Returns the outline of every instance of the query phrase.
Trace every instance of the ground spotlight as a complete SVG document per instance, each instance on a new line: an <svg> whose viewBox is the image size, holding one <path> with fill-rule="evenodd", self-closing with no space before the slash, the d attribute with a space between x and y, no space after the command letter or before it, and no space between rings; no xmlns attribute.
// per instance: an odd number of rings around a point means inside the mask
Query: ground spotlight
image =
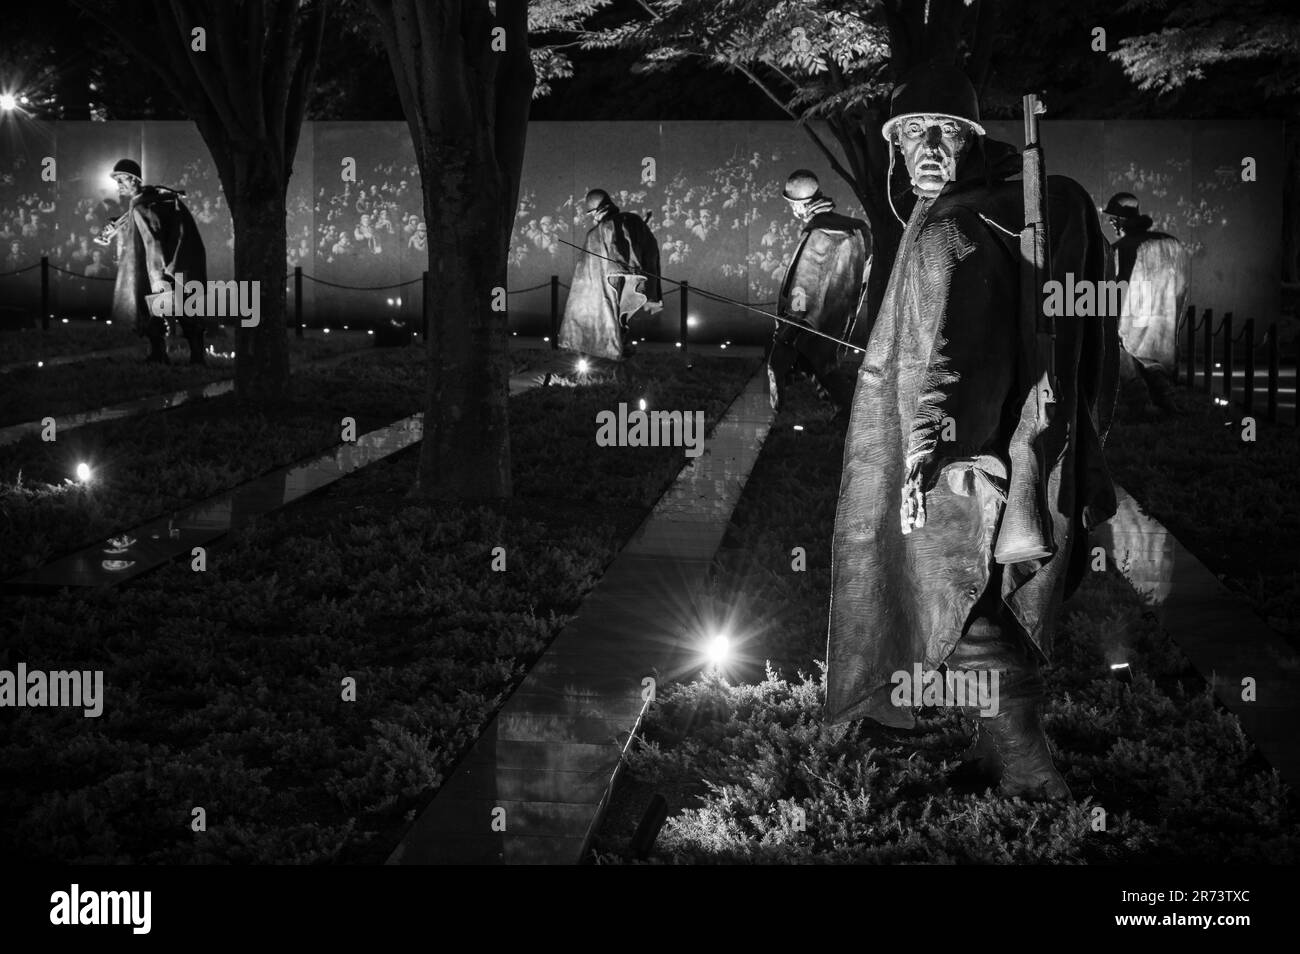
<svg viewBox="0 0 1300 954"><path fill-rule="evenodd" d="M75 470L78 481L85 483L89 482L92 476L92 471L89 465L84 462L79 462Z"/></svg>
<svg viewBox="0 0 1300 954"><path fill-rule="evenodd" d="M724 665L730 656L731 647L729 638L724 634L719 633L710 638L705 647L705 654L709 665L715 667Z"/></svg>
<svg viewBox="0 0 1300 954"><path fill-rule="evenodd" d="M1115 663L1110 666L1113 676L1120 682L1128 685L1132 685L1133 679L1131 668L1129 663Z"/></svg>
<svg viewBox="0 0 1300 954"><path fill-rule="evenodd" d="M11 94L0 94L0 110L11 111L17 108L18 103L16 97Z"/></svg>
<svg viewBox="0 0 1300 954"><path fill-rule="evenodd" d="M38 361L37 363L37 367L39 368L43 368L44 364L44 362L42 361Z"/></svg>
<svg viewBox="0 0 1300 954"><path fill-rule="evenodd" d="M639 401L639 409L643 411L647 410L647 401L642 397Z"/></svg>
<svg viewBox="0 0 1300 954"><path fill-rule="evenodd" d="M793 430L801 433L804 429L803 425L795 424L797 425L793 425Z"/></svg>
<svg viewBox="0 0 1300 954"><path fill-rule="evenodd" d="M326 334L330 333L330 329L327 327L322 330Z"/></svg>
<svg viewBox="0 0 1300 954"><path fill-rule="evenodd" d="M576 367L578 373L584 374L588 372L589 368L589 362L584 358L579 358Z"/></svg>

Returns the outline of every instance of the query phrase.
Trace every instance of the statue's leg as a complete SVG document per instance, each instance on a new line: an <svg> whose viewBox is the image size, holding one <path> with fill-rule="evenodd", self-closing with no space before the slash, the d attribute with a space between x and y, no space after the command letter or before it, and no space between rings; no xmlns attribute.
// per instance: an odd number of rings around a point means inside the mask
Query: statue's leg
<svg viewBox="0 0 1300 954"><path fill-rule="evenodd" d="M1137 359L1136 361L1152 401L1156 406L1167 413L1176 415L1181 413L1174 400L1174 386L1169 374L1159 362Z"/></svg>
<svg viewBox="0 0 1300 954"><path fill-rule="evenodd" d="M1041 721L1041 708L1045 693L1037 654L1012 622L1004 622L1001 612L989 612L984 600L947 661L949 669L964 671L999 670L995 714L983 714L977 706L963 707L963 713L977 722L976 738L953 782L978 778L991 784L996 779L1003 795L1042 799L1070 799L1069 789L1055 766Z"/></svg>
<svg viewBox="0 0 1300 954"><path fill-rule="evenodd" d="M190 365L205 365L204 334L203 319L199 317L184 317L180 320L183 332L190 348Z"/></svg>
<svg viewBox="0 0 1300 954"><path fill-rule="evenodd" d="M146 323L146 337L150 344L150 352L146 358L146 362L166 364L170 363L166 348L167 326L165 319L151 314Z"/></svg>
<svg viewBox="0 0 1300 954"><path fill-rule="evenodd" d="M773 341L768 361L769 397L772 409L779 412L788 377L798 357L798 352L792 343L784 337L778 334Z"/></svg>
<svg viewBox="0 0 1300 954"><path fill-rule="evenodd" d="M812 367L815 379L825 394L836 406L838 415L846 415L851 407L854 395L854 381L840 372L836 346L831 342L811 336L803 336L812 339L804 344L805 355Z"/></svg>

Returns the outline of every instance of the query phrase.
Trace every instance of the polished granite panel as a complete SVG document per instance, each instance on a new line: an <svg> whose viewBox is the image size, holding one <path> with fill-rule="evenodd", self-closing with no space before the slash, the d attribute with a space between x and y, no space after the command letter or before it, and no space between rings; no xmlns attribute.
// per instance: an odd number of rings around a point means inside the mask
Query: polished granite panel
<svg viewBox="0 0 1300 954"><path fill-rule="evenodd" d="M208 499L169 518L160 518L3 582L6 589L31 592L66 586L110 586L134 578L178 557L189 557L194 546L207 544L233 530L239 530L258 517L285 506L361 468L385 458L418 442L422 436L422 414L417 414L359 436L354 443L341 444L325 454L270 473ZM339 363L361 352L349 352L312 363L316 366ZM521 378L511 380L511 394L527 390L535 384ZM207 387L233 387L233 382L225 381Z"/></svg>
<svg viewBox="0 0 1300 954"><path fill-rule="evenodd" d="M56 430L60 433L93 423L103 423L141 414L165 411L191 401L216 397L234 391L234 379L229 379L164 394L152 395L119 404L55 418ZM12 444L30 435L38 435L43 427L38 419L0 428L0 447ZM294 361L293 366L295 370L303 368L321 369L334 366L368 351L354 350L308 362ZM85 360L95 355L75 356L75 360ZM46 366L65 361L45 361Z"/></svg>
<svg viewBox="0 0 1300 954"><path fill-rule="evenodd" d="M21 588L115 585L181 556L189 556L192 546L218 538L233 529L239 529L257 517L280 508L360 468L384 458L420 440L422 429L421 415L415 415L360 436L355 443L341 445L316 458L275 471L177 513L174 517L158 519L6 581L6 585Z"/></svg>
<svg viewBox="0 0 1300 954"><path fill-rule="evenodd" d="M0 367L0 374L31 367L39 362L42 366L46 367L112 357L142 356L143 352L139 346L102 350L48 358L28 359L23 361L8 363Z"/></svg>
<svg viewBox="0 0 1300 954"><path fill-rule="evenodd" d="M481 835L457 835L441 834L402 844L389 860L388 864L527 865L573 864L582 858L584 839L579 837L539 837L508 833Z"/></svg>
<svg viewBox="0 0 1300 954"><path fill-rule="evenodd" d="M233 391L234 380L222 380L206 385L160 395L154 395L107 407L55 418L56 432L62 433L87 424L108 422L135 415L168 410L192 400L215 397ZM0 428L0 446L12 444L30 435L38 435L42 429L41 420L35 420Z"/></svg>
<svg viewBox="0 0 1300 954"><path fill-rule="evenodd" d="M1143 513L1136 500L1121 489L1117 515L1097 531L1097 542L1109 550L1136 590L1152 603L1154 613L1201 675L1210 683L1219 701L1239 718L1244 729L1268 760L1294 788L1300 785L1300 661L1283 636L1269 627L1243 598L1229 590L1159 522ZM1242 701L1242 678L1256 679L1256 702Z"/></svg>
<svg viewBox="0 0 1300 954"><path fill-rule="evenodd" d="M660 682L683 656L682 645L700 637L703 607L698 592L774 416L767 401L765 372L760 368L708 438L703 455L684 466L678 477L584 601L575 616L530 671L389 859L390 863L579 863L613 786L623 753L645 712L642 678L656 671ZM500 835L479 831L495 805L505 805L515 827Z"/></svg>
<svg viewBox="0 0 1300 954"><path fill-rule="evenodd" d="M475 745L464 760L471 764L490 764L500 768L541 772L573 773L610 779L623 748L616 743L575 743L540 741L500 740L489 730Z"/></svg>
<svg viewBox="0 0 1300 954"><path fill-rule="evenodd" d="M608 785L608 779L599 773L535 771L502 768L492 763L468 762L457 768L456 772L439 793L439 797L447 796L458 799L503 799L522 802L562 802L582 804L597 803L604 794Z"/></svg>

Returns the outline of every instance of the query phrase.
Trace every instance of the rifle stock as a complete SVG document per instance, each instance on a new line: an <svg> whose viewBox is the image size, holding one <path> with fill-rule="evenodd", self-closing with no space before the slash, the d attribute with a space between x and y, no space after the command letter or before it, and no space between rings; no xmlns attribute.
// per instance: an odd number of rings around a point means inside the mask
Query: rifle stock
<svg viewBox="0 0 1300 954"><path fill-rule="evenodd" d="M1041 146L1039 142L1037 116L1044 108L1032 93L1024 97L1025 147L1022 154L1025 224L1020 235L1020 381L1033 381L1033 400L1025 400L1010 449L1010 477L1008 495L993 554L998 563L1008 564L1047 559L1055 552L1047 490L1048 463L1045 459L1043 435L1050 424L1055 402L1055 332L1053 319L1043 314L1043 286L1050 274L1049 225L1047 213L1046 177Z"/></svg>

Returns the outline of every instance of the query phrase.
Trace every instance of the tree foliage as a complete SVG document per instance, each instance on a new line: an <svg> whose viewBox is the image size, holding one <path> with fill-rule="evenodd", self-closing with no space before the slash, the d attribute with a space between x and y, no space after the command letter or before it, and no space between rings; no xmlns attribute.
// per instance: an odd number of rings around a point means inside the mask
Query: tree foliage
<svg viewBox="0 0 1300 954"><path fill-rule="evenodd" d="M1173 3L1168 0L1130 0L1123 10L1160 15L1161 28L1122 40L1115 57L1141 89L1167 92L1210 76L1213 67L1235 64L1250 64L1247 84L1268 99L1300 97L1300 15L1291 3L1285 7L1274 0L1241 0L1228 8L1215 0L1195 0Z"/></svg>

